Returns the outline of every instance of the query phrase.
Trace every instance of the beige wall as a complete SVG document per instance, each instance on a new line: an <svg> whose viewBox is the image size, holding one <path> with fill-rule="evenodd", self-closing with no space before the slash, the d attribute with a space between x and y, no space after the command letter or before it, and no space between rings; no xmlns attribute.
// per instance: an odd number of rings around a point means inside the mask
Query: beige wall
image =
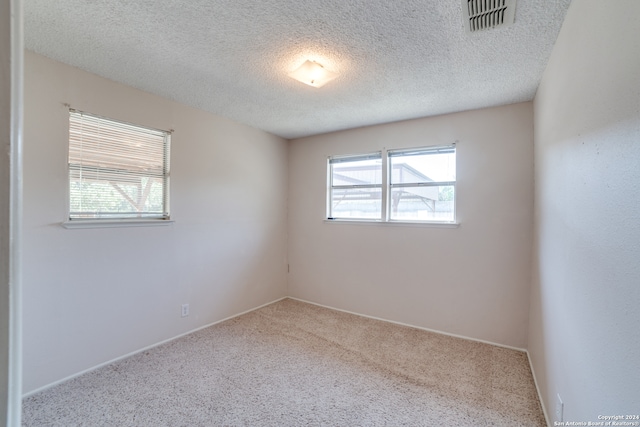
<svg viewBox="0 0 640 427"><path fill-rule="evenodd" d="M295 140L289 144L289 295L317 303L363 314L519 348L525 348L527 338L533 198L533 116L531 102L513 105L351 130ZM460 228L440 228L415 226L365 225L324 222L326 210L327 157L331 155L365 153L385 148L402 148L453 143L457 141L457 210Z"/></svg>
<svg viewBox="0 0 640 427"><path fill-rule="evenodd" d="M26 56L25 130L24 263L24 385L27 393L102 363L286 295L286 238L287 142L270 134L127 87L28 52ZM171 160L171 214L174 225L158 227L87 229L65 229L59 225L66 217L68 112L65 102L78 110L161 129L173 129ZM180 318L182 303L190 303L190 317Z"/></svg>
<svg viewBox="0 0 640 427"><path fill-rule="evenodd" d="M564 421L597 422L599 415L638 414L640 407L640 33L640 2L633 0L610 2L579 0L571 5L535 99L535 160L536 194L535 199L536 237L531 305L529 349L533 366L550 422L559 421L556 415L556 400L559 393L564 403Z"/></svg>

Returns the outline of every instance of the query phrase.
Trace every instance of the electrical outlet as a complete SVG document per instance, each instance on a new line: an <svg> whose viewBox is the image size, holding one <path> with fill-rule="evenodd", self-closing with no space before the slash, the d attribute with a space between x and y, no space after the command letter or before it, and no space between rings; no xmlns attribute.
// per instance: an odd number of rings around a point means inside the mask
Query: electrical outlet
<svg viewBox="0 0 640 427"><path fill-rule="evenodd" d="M189 315L189 304L182 304L182 308L181 315L183 317L185 317Z"/></svg>
<svg viewBox="0 0 640 427"><path fill-rule="evenodd" d="M564 405L560 395L558 394L557 393L556 409L555 413L556 417L556 421L561 422L563 422L563 411Z"/></svg>

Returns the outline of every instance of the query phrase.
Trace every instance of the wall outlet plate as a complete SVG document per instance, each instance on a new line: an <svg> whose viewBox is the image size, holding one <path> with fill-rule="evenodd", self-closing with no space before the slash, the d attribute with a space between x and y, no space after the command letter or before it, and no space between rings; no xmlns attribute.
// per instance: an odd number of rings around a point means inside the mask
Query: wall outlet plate
<svg viewBox="0 0 640 427"><path fill-rule="evenodd" d="M185 317L189 315L189 304L182 304L181 315L181 317Z"/></svg>

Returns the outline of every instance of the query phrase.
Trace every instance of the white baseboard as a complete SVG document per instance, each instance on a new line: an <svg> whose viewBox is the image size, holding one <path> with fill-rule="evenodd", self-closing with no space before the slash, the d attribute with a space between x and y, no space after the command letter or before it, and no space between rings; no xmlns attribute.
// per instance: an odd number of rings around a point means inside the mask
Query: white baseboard
<svg viewBox="0 0 640 427"><path fill-rule="evenodd" d="M329 309L347 313L362 317L368 318L394 324L413 328L443 335L449 336L496 346L527 353L526 349L493 342L450 333L432 329L391 320L377 317L354 312L316 303L295 297L287 297L287 298L310 304Z"/></svg>
<svg viewBox="0 0 640 427"><path fill-rule="evenodd" d="M225 318L185 332L173 337L131 352L76 373L54 382L38 388L22 395L25 398L65 382L89 372L93 371L102 367L145 351L172 341L200 330L226 321L251 312L288 298L286 296L275 300Z"/></svg>
<svg viewBox="0 0 640 427"><path fill-rule="evenodd" d="M550 427L551 425L543 398L542 397L535 372L531 359L531 357L528 350L526 352L530 367L537 393L543 412L547 426Z"/></svg>
<svg viewBox="0 0 640 427"><path fill-rule="evenodd" d="M317 303L294 297L286 296L275 300L211 323L199 327L180 334L171 338L167 339L104 362L41 387L24 394L22 398L25 398L89 372L93 371L102 367L172 341L200 330L223 322L259 309L288 298L294 300L362 317L413 328L439 334L500 347L527 353L528 358L534 380L543 411L548 425L548 419L546 410L543 402L540 393L529 355L526 349L506 345L455 334L386 319L345 310Z"/></svg>

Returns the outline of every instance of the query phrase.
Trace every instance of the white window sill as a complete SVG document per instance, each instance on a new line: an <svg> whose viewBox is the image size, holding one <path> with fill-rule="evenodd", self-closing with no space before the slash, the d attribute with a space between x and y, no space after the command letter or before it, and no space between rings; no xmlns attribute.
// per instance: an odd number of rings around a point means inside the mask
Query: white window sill
<svg viewBox="0 0 640 427"><path fill-rule="evenodd" d="M68 229L106 228L135 227L167 226L172 225L175 221L171 220L153 219L127 219L123 220L71 220L61 223L61 226Z"/></svg>
<svg viewBox="0 0 640 427"><path fill-rule="evenodd" d="M458 228L461 224L457 222L438 222L416 221L391 221L369 220L332 219L325 219L324 223L339 224L366 225L393 226L416 227L454 228Z"/></svg>

